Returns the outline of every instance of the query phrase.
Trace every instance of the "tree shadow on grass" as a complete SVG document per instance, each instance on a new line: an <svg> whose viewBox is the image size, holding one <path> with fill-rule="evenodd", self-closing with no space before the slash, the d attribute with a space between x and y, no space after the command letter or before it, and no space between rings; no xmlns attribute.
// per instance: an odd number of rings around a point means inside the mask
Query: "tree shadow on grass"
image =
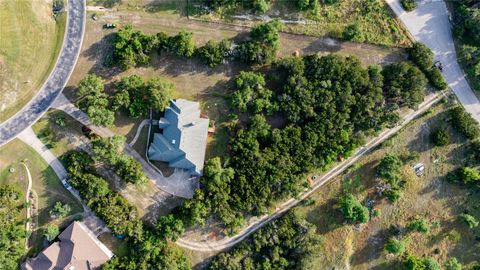
<svg viewBox="0 0 480 270"><path fill-rule="evenodd" d="M306 218L307 221L316 225L317 229L317 233L321 234L325 234L343 226L343 218L340 212L336 209L335 204L336 206L336 199L331 198L321 205L317 206L316 208L311 211L307 213Z"/></svg>
<svg viewBox="0 0 480 270"><path fill-rule="evenodd" d="M351 261L352 265L360 265L378 259L382 253L384 249L384 244L386 239L389 234L389 229L381 229L376 232L368 238L365 244L362 249L356 250L352 257L351 256Z"/></svg>
<svg viewBox="0 0 480 270"><path fill-rule="evenodd" d="M444 111L430 118L426 122L422 123L419 131L415 139L409 142L408 149L412 151L416 151L420 153L430 150L435 147L431 140L432 133L439 129L446 129L445 123L447 119L447 112Z"/></svg>
<svg viewBox="0 0 480 270"><path fill-rule="evenodd" d="M117 75L123 71L120 67L116 66L110 67L105 66L105 62L106 62L108 58L113 58L113 50L112 43L116 33L112 32L103 37L101 40L94 43L87 49L80 54L84 57L89 61L94 61L95 64L92 66L88 73L93 73L105 78L109 79Z"/></svg>

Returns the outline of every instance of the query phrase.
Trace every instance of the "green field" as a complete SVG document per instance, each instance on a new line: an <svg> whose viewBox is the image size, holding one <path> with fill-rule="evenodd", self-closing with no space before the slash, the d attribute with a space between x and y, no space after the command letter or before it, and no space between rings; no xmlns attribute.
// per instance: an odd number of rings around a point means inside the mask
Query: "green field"
<svg viewBox="0 0 480 270"><path fill-rule="evenodd" d="M28 181L27 175L23 167L20 162L25 162L32 176L32 188L34 196L35 205L37 209L32 217L32 222L36 223L36 229L30 240L34 252L42 247L43 238L42 237L42 228L52 223L60 225L82 211L82 207L78 201L65 189L54 172L36 152L18 139L17 139L0 148L0 184L18 184L24 193L26 192ZM68 218L53 220L50 218L49 211L57 201L69 204L72 209ZM9 169L13 168L12 173Z"/></svg>
<svg viewBox="0 0 480 270"><path fill-rule="evenodd" d="M0 0L0 122L6 120L32 99L47 78L53 68L62 45L66 22L66 13L61 13L55 18L52 12L52 0Z"/></svg>

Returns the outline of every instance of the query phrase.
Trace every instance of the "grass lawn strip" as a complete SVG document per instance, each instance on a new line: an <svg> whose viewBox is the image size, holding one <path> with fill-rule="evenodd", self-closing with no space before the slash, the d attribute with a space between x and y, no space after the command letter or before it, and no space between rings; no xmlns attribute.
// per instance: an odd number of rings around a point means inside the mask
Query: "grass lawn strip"
<svg viewBox="0 0 480 270"><path fill-rule="evenodd" d="M27 103L35 95L49 75L54 66L63 43L66 24L66 12L61 13L55 18L53 17L51 0L20 1L16 0L0 0L0 7L0 49L0 122L6 120Z"/></svg>

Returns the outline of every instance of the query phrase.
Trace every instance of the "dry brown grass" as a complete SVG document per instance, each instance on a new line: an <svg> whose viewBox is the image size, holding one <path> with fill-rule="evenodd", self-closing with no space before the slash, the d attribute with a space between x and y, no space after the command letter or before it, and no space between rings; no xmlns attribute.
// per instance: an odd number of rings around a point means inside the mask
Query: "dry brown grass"
<svg viewBox="0 0 480 270"><path fill-rule="evenodd" d="M390 229L393 224L403 228L414 218L424 218L431 224L439 223L438 227L433 227L428 235L404 232L404 236L409 242L408 250L413 254L419 256L430 256L442 263L452 256L466 265L480 259L476 251L475 230L470 230L457 221L457 216L467 209L478 217L480 212L477 206L480 202L478 196L474 198L474 193L466 188L446 182L444 175L463 162L465 150L461 144L465 141L448 126L443 105L434 107L433 112L416 120L378 149L361 159L350 172L337 179L314 195L315 205L299 207L299 209L309 220L317 225L319 233L325 238L325 248L318 262L319 269L392 269L396 269L399 265L394 257L385 253L383 249L386 241L392 234ZM401 155L414 152L418 153L418 157L406 163L403 169L402 176L407 183L403 196L398 202L393 204L376 196L374 187L378 184L375 174L375 168L381 158L387 153L395 153ZM350 186L349 191L356 195L364 203L370 199L375 200L375 209L380 210L380 216L359 228L343 224L339 211L335 209L335 200L346 187L346 179L361 179L360 186ZM430 132L439 127L447 129L452 138L452 143L444 147L434 147L429 140ZM426 166L425 176L417 177L410 167L417 162L423 162ZM435 254L434 249L439 249L440 254Z"/></svg>
<svg viewBox="0 0 480 270"><path fill-rule="evenodd" d="M184 30L193 32L195 42L200 46L210 39L219 40L227 38L243 38L248 32L250 28L213 23L194 21L170 12L160 12L152 13L141 11L121 9L117 11L98 13L99 20L95 21L90 18L93 13L89 12L84 42L81 55L74 72L69 82L69 87L66 93L73 100L75 85L88 73L95 73L101 75L106 81L109 92L114 90L112 83L127 75L136 74L148 78L154 76L160 76L174 83L175 87L174 97L191 99L200 101L204 113L218 124L217 133L209 139L209 144L207 150L207 156L213 156L224 155L228 140L228 134L226 130L221 124L230 111L228 98L232 87L232 79L242 70L248 70L249 67L237 62L223 65L212 69L204 65L195 59L183 59L166 55L152 54L152 65L139 67L122 72L114 68L106 68L102 64L106 54L110 52L110 41L115 30L103 30L103 23L112 22L118 23L120 27L126 24L132 24L135 28L148 33L156 33L162 31L172 35ZM329 38L321 38L292 34L282 34L279 57L291 56L297 50L303 55L316 53L325 54L334 52L342 54L349 54L358 56L364 65L389 63L405 57L403 49L385 48L372 45L351 43ZM116 122L113 131L118 134L127 135L127 141L133 139L137 126L142 119L132 119L126 116L126 112L118 112Z"/></svg>

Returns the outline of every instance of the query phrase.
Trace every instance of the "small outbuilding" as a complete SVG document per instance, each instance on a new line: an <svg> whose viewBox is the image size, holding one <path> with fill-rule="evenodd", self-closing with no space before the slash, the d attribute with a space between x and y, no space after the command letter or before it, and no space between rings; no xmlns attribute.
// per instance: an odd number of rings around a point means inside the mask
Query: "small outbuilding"
<svg viewBox="0 0 480 270"><path fill-rule="evenodd" d="M153 160L167 162L170 167L188 170L192 176L200 176L203 170L209 126L209 119L201 117L200 106L198 102L194 102L183 99L170 100L170 105L165 111L164 116L158 122L160 129L162 129L162 133L155 133L153 140L148 150L148 159Z"/></svg>

